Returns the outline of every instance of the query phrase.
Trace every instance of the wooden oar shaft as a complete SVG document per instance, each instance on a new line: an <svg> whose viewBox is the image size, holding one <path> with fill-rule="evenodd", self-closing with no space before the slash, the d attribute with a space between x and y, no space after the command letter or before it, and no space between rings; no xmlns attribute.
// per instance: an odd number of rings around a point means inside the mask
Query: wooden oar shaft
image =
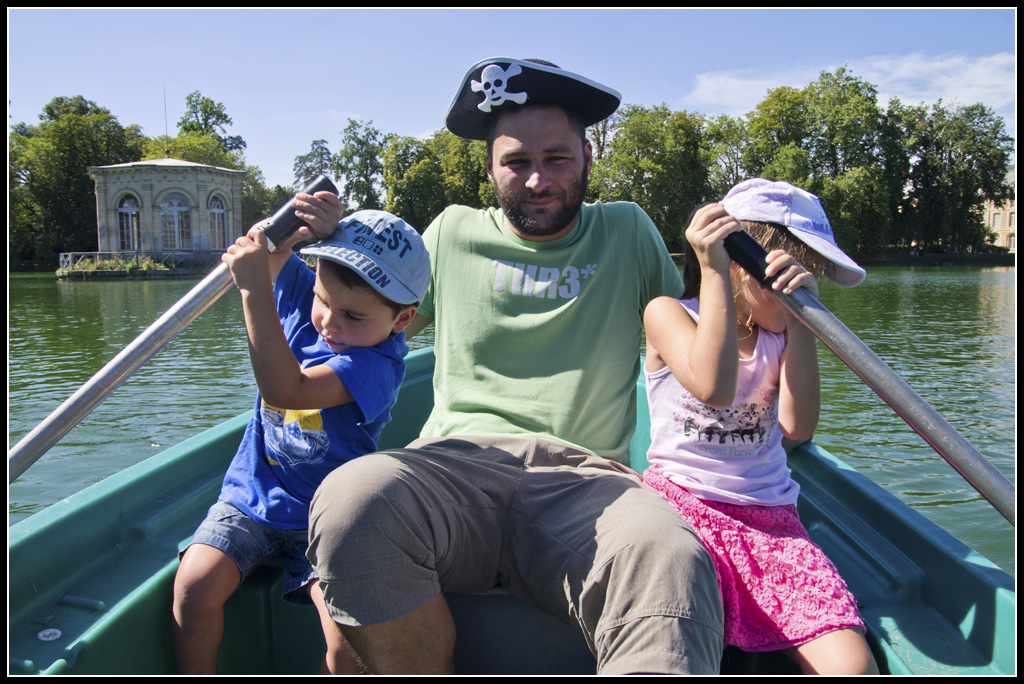
<svg viewBox="0 0 1024 684"><path fill-rule="evenodd" d="M801 287L789 295L766 288L780 299L783 304L819 338L904 420L1015 527L1015 486L863 342L809 292Z"/></svg>
<svg viewBox="0 0 1024 684"><path fill-rule="evenodd" d="M233 282L227 265L222 263L97 373L11 449L8 455L9 483L13 481L68 432L134 372L229 289Z"/></svg>

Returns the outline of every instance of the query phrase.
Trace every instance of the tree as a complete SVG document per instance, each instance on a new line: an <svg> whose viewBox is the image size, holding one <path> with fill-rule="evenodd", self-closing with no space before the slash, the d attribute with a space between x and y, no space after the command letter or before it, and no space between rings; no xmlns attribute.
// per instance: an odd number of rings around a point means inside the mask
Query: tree
<svg viewBox="0 0 1024 684"><path fill-rule="evenodd" d="M890 220L887 203L888 199L882 169L877 165L865 165L843 173L834 178L823 178L818 194L834 231L837 242L842 249L852 254L862 251L872 252L889 243L889 229Z"/></svg>
<svg viewBox="0 0 1024 684"><path fill-rule="evenodd" d="M790 145L801 148L807 135L807 112L804 92L788 86L782 86L768 92L767 96L747 116L748 143L743 152L744 168L751 176L760 176L764 168L773 161L780 149Z"/></svg>
<svg viewBox="0 0 1024 684"><path fill-rule="evenodd" d="M808 151L796 143L788 143L776 151L773 158L766 164L758 175L767 179L777 181L784 181L813 192L815 184L811 179L811 160Z"/></svg>
<svg viewBox="0 0 1024 684"><path fill-rule="evenodd" d="M479 208L496 205L496 199L486 172L486 143L458 137L446 130L438 130L426 141L405 137L393 137L383 156L383 174L387 192L387 210L401 216L421 231L447 206L457 204Z"/></svg>
<svg viewBox="0 0 1024 684"><path fill-rule="evenodd" d="M332 156L325 139L313 140L310 152L296 157L293 167L296 186L301 188L306 186L319 175L328 175L331 169Z"/></svg>
<svg viewBox="0 0 1024 684"><path fill-rule="evenodd" d="M244 168L244 158L241 153L226 150L219 139L213 135L196 132L183 132L174 137L160 136L146 141L143 159L153 159L170 158L238 170Z"/></svg>
<svg viewBox="0 0 1024 684"><path fill-rule="evenodd" d="M28 188L29 173L25 157L27 142L30 135L30 128L20 123L20 130L13 131L9 137L9 192L8 196L9 212L9 270L16 270L13 266L35 261L36 238L32 230L38 221L39 207L35 202Z"/></svg>
<svg viewBox="0 0 1024 684"><path fill-rule="evenodd" d="M383 175L387 191L386 210L401 217L420 232L447 206L440 160L427 143L411 137L394 137L384 152L382 159Z"/></svg>
<svg viewBox="0 0 1024 684"><path fill-rule="evenodd" d="M633 201L645 209L659 229L669 248L680 247L687 218L694 207L711 198L708 171L708 153L704 134L705 120L700 115L671 111L665 104L648 109L632 104L620 110L618 128L603 159L594 166L591 194L604 201Z"/></svg>
<svg viewBox="0 0 1024 684"><path fill-rule="evenodd" d="M806 115L806 142L804 146L811 155L812 174L815 179L834 178L854 169L875 164L877 157L877 145L882 115L877 103L877 89L872 85L854 76L842 66L834 73L822 72L819 78L805 89L803 99Z"/></svg>
<svg viewBox="0 0 1024 684"><path fill-rule="evenodd" d="M988 237L981 220L981 210L986 199L999 203L1009 198L1013 190L1005 180L1014 141L1006 134L1003 120L982 104L946 109L940 100L929 109L922 106L911 109L916 124L910 144L913 163L910 174L911 188L908 199L914 213L909 227L915 239L927 249L937 244L956 250L986 242Z"/></svg>
<svg viewBox="0 0 1024 684"><path fill-rule="evenodd" d="M618 122L621 117L616 113L603 120L589 127L587 131L587 136L592 144L593 160L597 162L603 159L610 143L614 136L618 126Z"/></svg>
<svg viewBox="0 0 1024 684"><path fill-rule="evenodd" d="M916 124L911 110L904 107L898 98L892 98L880 121L878 144L878 157L885 197L886 221L889 229L887 239L882 240L881 245L908 245L912 238L909 234L907 221L912 212L912 208L906 201L906 190L910 182L911 162L910 143Z"/></svg>
<svg viewBox="0 0 1024 684"><path fill-rule="evenodd" d="M268 189L262 171L256 165L244 165L245 175L242 180L242 194L241 201L243 226L247 227L253 225L259 221L270 216L294 196L295 192L292 188L288 188L278 185Z"/></svg>
<svg viewBox="0 0 1024 684"><path fill-rule="evenodd" d="M45 106L38 126L15 125L9 137L11 221L9 234L12 253L25 260L42 262L52 269L60 252L96 250L96 218L95 187L86 167L137 161L141 158L144 138L138 125L122 126L108 110L80 96L55 98Z"/></svg>
<svg viewBox="0 0 1024 684"><path fill-rule="evenodd" d="M204 96L197 90L189 94L186 98L186 112L178 122L179 133L198 133L211 135L220 141L225 150L231 152L237 152L246 149L246 144L240 136L227 136L225 126L230 125L234 122L227 113L224 105Z"/></svg>
<svg viewBox="0 0 1024 684"><path fill-rule="evenodd" d="M940 103L932 107L906 107L893 98L884 113L877 103L877 88L843 68L824 73L801 91L787 86L771 90L747 117L747 135L742 154L745 173L790 182L817 194L834 222L841 245L873 249L916 241L927 247L938 243L956 249L986 241L979 211L985 198L1000 201L1008 196L1005 174L1012 145L1001 120L981 104L947 110Z"/></svg>
<svg viewBox="0 0 1024 684"><path fill-rule="evenodd" d="M86 116L96 114L110 114L110 112L80 95L71 97L57 96L43 107L43 111L39 116L40 121L55 121L67 114L75 114L81 116Z"/></svg>
<svg viewBox="0 0 1024 684"><path fill-rule="evenodd" d="M746 123L741 119L723 115L709 121L706 134L711 163L709 170L709 181L712 197L722 199L730 189L747 177L743 165L743 154L747 140Z"/></svg>
<svg viewBox="0 0 1024 684"><path fill-rule="evenodd" d="M440 161L446 204L459 204L475 208L494 207L498 205L493 187L487 175L486 158L486 142L461 138L443 129L436 132L427 143Z"/></svg>
<svg viewBox="0 0 1024 684"><path fill-rule="evenodd" d="M364 209L383 209L382 197L387 192L383 180L382 154L388 143L390 136L385 136L372 126L372 121L364 123L350 119L342 134L342 145L332 162L332 168L338 180L345 178L341 185L341 198L348 203L353 210Z"/></svg>

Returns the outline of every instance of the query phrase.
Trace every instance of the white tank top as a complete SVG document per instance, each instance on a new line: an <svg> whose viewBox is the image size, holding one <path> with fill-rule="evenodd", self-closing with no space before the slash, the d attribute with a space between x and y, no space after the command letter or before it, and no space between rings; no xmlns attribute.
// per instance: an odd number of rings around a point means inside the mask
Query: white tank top
<svg viewBox="0 0 1024 684"><path fill-rule="evenodd" d="M730 408L718 409L701 403L682 387L667 367L653 373L645 373L648 399L651 413L651 446L648 453L649 462L660 467L666 477L699 498L738 504L785 505L796 503L800 487L790 476L778 420L780 357L785 344L784 335L759 329L755 351L750 359L740 359L736 398ZM699 320L697 299L680 302L695 321Z"/></svg>

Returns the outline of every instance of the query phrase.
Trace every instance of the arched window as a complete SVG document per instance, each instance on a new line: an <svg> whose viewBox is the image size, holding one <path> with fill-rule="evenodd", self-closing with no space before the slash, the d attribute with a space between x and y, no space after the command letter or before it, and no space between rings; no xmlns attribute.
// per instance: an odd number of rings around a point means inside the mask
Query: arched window
<svg viewBox="0 0 1024 684"><path fill-rule="evenodd" d="M120 251L135 251L139 249L140 243L140 204L134 196L127 195L120 200L118 207L119 247Z"/></svg>
<svg viewBox="0 0 1024 684"><path fill-rule="evenodd" d="M212 245L214 249L226 249L227 245L227 235L226 212L225 206L223 200L217 196L213 196L209 202L210 220L212 235Z"/></svg>
<svg viewBox="0 0 1024 684"><path fill-rule="evenodd" d="M176 250L186 250L191 249L191 214L190 205L187 198L179 194L169 194L161 202L161 232L163 249Z"/></svg>

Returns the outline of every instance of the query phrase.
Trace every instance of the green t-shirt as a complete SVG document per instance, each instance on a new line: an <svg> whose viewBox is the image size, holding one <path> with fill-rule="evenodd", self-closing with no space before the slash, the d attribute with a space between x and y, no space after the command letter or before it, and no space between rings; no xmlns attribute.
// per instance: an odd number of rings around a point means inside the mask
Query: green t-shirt
<svg viewBox="0 0 1024 684"><path fill-rule="evenodd" d="M624 460L635 425L636 383L640 368L640 348L643 310L650 300L661 295L681 297L683 283L652 220L633 203L583 205L578 223L567 237L548 242L533 242L514 235L500 209L477 210L456 205L445 210L423 234L432 262L432 283L419 313L435 320L435 406L422 431L423 438L453 435L523 435L553 439L575 445L608 458Z"/></svg>

